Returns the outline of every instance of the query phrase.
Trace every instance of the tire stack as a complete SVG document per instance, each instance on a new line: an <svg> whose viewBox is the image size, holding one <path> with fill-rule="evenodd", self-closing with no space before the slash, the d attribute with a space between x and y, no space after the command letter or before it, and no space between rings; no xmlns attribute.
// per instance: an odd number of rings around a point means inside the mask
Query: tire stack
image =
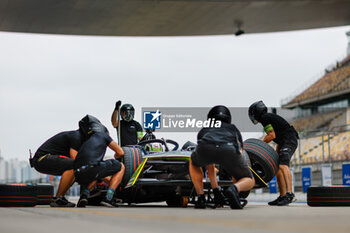
<svg viewBox="0 0 350 233"><path fill-rule="evenodd" d="M48 205L53 197L53 185L38 185L16 184L0 184L0 207L33 207L36 205Z"/></svg>
<svg viewBox="0 0 350 233"><path fill-rule="evenodd" d="M49 205L53 197L54 192L54 188L52 185L46 184L38 184L34 187L36 187L36 190L38 202L37 205Z"/></svg>
<svg viewBox="0 0 350 233"><path fill-rule="evenodd" d="M307 191L307 203L308 205L313 207L320 206L350 206L350 187L341 186L337 187L334 187L331 186L327 187L309 187Z"/></svg>

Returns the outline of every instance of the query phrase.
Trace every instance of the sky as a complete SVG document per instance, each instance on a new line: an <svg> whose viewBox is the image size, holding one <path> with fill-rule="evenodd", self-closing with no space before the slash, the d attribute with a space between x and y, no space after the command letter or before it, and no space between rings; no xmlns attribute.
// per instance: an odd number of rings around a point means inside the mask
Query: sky
<svg viewBox="0 0 350 233"><path fill-rule="evenodd" d="M274 33L246 34L238 37L234 36L159 37L113 37L48 35L0 32L0 146L1 154L5 159L18 158L22 160L27 159L29 148L34 152L45 140L62 131L77 129L79 120L87 114L94 115L106 125L115 140L116 132L109 121L117 99L134 105L136 111L135 119L141 121L141 107L209 107L219 104L235 107L246 107L258 100L263 100L268 106L279 107L282 99L294 95L321 76L325 68L345 56L348 42L344 32L350 31L350 26L333 28ZM168 133L164 137L177 140L181 145L188 140L195 141L195 133L180 134ZM244 137L252 136L245 133Z"/></svg>

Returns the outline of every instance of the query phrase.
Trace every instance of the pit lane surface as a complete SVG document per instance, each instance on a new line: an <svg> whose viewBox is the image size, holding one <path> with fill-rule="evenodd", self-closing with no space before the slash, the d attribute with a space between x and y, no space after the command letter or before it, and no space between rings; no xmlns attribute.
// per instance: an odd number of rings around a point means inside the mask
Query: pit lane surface
<svg viewBox="0 0 350 233"><path fill-rule="evenodd" d="M159 232L175 233L192 232L244 232L264 232L268 233L275 232L338 232L350 232L350 207L309 207L305 204L295 204L285 207L272 207L264 203L251 203L243 210L233 210L229 208L197 210L192 207L184 208L168 208L164 203L151 205L123 206L116 208L97 207L77 208L52 208L45 206L30 208L0 208L0 233L34 233L95 232L150 232L154 233Z"/></svg>

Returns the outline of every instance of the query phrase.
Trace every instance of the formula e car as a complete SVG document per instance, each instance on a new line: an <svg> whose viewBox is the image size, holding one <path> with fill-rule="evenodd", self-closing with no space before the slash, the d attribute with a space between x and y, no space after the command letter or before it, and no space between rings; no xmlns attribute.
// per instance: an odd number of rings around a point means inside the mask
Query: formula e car
<svg viewBox="0 0 350 233"><path fill-rule="evenodd" d="M116 192L116 196L121 202L130 204L135 203L166 202L168 206L177 207L185 207L190 203L194 203L194 199L196 195L189 173L189 161L192 151L196 149L196 144L189 142L185 143L180 150L177 142L169 139L157 139L151 131L148 131L142 140L136 145L123 147L124 152L123 161L125 168L125 173L119 189ZM254 174L256 182L255 188L264 187L274 176L277 171L278 166L277 161L277 153L268 144L256 139L249 139L244 142L244 150L243 154ZM104 196L107 186L100 182L91 193L89 200L89 205L98 205ZM223 189L232 184L231 178L218 165L218 183ZM209 204L212 200L212 196L209 179L203 179L205 190ZM241 198L246 198L250 192L240 192Z"/></svg>

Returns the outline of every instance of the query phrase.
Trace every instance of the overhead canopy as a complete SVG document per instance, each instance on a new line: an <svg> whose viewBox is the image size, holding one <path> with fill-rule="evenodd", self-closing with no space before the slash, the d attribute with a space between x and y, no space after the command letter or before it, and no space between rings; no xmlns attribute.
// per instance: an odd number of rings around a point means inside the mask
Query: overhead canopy
<svg viewBox="0 0 350 233"><path fill-rule="evenodd" d="M247 33L257 33L283 31L350 25L350 0L345 0L9 0L0 2L0 31L81 35L130 36L167 36L212 35L233 34L237 31L239 26Z"/></svg>

